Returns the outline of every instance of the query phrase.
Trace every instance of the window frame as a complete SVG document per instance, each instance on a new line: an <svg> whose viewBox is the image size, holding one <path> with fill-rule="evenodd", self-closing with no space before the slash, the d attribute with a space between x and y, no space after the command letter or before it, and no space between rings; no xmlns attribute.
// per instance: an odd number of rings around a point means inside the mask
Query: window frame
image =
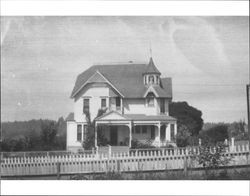
<svg viewBox="0 0 250 196"><path fill-rule="evenodd" d="M107 108L107 99L105 98L101 98L101 108L103 109ZM103 101L105 101L105 106L103 106Z"/></svg>
<svg viewBox="0 0 250 196"><path fill-rule="evenodd" d="M84 142L87 136L87 128L88 126L89 125L85 124L83 126L83 140Z"/></svg>
<svg viewBox="0 0 250 196"><path fill-rule="evenodd" d="M153 97L147 97L146 99L146 103L147 107L154 107L155 105L155 98ZM150 105L150 100L152 100L152 102Z"/></svg>
<svg viewBox="0 0 250 196"><path fill-rule="evenodd" d="M91 111L90 110L90 98L83 98L83 113ZM85 103L85 101L88 101L88 104ZM86 105L88 105L88 107L86 110Z"/></svg>
<svg viewBox="0 0 250 196"><path fill-rule="evenodd" d="M82 124L77 124L77 139L76 137L77 142L82 142L82 134L83 128ZM81 127L80 129L78 128ZM79 137L80 135L80 139Z"/></svg>
<svg viewBox="0 0 250 196"><path fill-rule="evenodd" d="M142 133L143 134L147 134L147 126L143 125L145 126L142 126L141 134Z"/></svg>
<svg viewBox="0 0 250 196"><path fill-rule="evenodd" d="M141 130L140 126L135 126L135 133L137 134L141 134Z"/></svg>

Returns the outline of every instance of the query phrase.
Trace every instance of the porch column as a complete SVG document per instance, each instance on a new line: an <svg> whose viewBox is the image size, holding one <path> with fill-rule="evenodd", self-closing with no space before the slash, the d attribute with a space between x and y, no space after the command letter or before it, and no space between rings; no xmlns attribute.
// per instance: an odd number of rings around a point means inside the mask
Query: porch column
<svg viewBox="0 0 250 196"><path fill-rule="evenodd" d="M174 125L174 134L176 138L177 132L177 122L175 122Z"/></svg>
<svg viewBox="0 0 250 196"><path fill-rule="evenodd" d="M98 147L97 144L97 128L98 126L96 122L95 127L95 131L94 129L95 133L95 147L97 148Z"/></svg>
<svg viewBox="0 0 250 196"><path fill-rule="evenodd" d="M132 122L130 122L129 125L129 146L131 149L132 143Z"/></svg>
<svg viewBox="0 0 250 196"><path fill-rule="evenodd" d="M166 135L165 139L166 141L170 141L171 139L171 134L170 127L170 123L168 123L167 125L166 123L165 133L166 131L165 137Z"/></svg>
<svg viewBox="0 0 250 196"><path fill-rule="evenodd" d="M158 133L156 138L157 144L157 146L160 146L160 141L161 135L160 131L161 125L159 122L157 126L158 130Z"/></svg>

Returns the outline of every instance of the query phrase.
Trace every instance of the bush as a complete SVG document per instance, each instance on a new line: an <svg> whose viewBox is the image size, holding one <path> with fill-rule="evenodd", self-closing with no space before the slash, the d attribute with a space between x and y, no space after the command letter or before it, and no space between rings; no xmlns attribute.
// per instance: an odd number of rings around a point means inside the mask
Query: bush
<svg viewBox="0 0 250 196"><path fill-rule="evenodd" d="M147 141L147 143L143 143L135 139L131 141L131 148L133 149L137 149L150 148L154 148L156 147L152 145L152 141L150 140Z"/></svg>
<svg viewBox="0 0 250 196"><path fill-rule="evenodd" d="M228 126L224 124L219 124L219 125L212 127L206 130L201 132L200 135L201 138L203 142L207 145L214 145L219 142L224 142L226 138L227 139L229 138L228 133Z"/></svg>

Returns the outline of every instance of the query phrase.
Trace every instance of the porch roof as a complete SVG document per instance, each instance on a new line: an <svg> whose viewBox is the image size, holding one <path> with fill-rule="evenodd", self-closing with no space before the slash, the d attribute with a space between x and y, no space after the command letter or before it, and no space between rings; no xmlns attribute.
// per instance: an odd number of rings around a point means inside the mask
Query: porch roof
<svg viewBox="0 0 250 196"><path fill-rule="evenodd" d="M175 121L177 120L173 117L165 115L154 115L136 114L121 114L115 111L111 111L107 113L97 118L96 117L96 121Z"/></svg>
<svg viewBox="0 0 250 196"><path fill-rule="evenodd" d="M162 120L167 121L165 120L175 121L176 119L170 116L164 115L153 115L137 114L124 114L123 116L126 118L133 120L137 120L144 121L142 120L149 121L147 120L151 121L153 120L160 121Z"/></svg>

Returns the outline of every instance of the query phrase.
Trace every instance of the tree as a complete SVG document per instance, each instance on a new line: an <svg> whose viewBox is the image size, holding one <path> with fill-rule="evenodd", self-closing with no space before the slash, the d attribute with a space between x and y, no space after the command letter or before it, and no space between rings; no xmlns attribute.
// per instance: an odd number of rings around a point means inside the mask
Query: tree
<svg viewBox="0 0 250 196"><path fill-rule="evenodd" d="M82 145L85 150L89 150L95 147L95 119L98 117L103 115L106 111L106 109L99 109L97 115L93 121L91 121L90 115L89 111L84 111L86 122L87 120L86 137L84 140ZM106 141L99 141L99 143L106 143ZM99 139L105 138L103 137L99 137Z"/></svg>
<svg viewBox="0 0 250 196"><path fill-rule="evenodd" d="M53 121L49 121L47 122L42 122L41 129L42 129L41 134L41 138L44 148L44 150L51 150L51 147L55 145L56 141L57 130L56 123Z"/></svg>
<svg viewBox="0 0 250 196"><path fill-rule="evenodd" d="M185 102L172 102L169 106L169 112L170 116L177 118L177 126L178 130L183 125L185 125L188 130L189 131L191 136L193 136L198 135L200 130L201 130L203 125L202 112L199 110L187 104L189 103Z"/></svg>
<svg viewBox="0 0 250 196"><path fill-rule="evenodd" d="M191 106L186 102L172 102L169 106L169 114L177 119L177 146L182 147L184 147L188 145L194 145L198 143L198 137L197 137L203 125L202 112L199 110Z"/></svg>
<svg viewBox="0 0 250 196"><path fill-rule="evenodd" d="M228 126L224 124L220 124L218 125L217 125L201 132L200 134L201 140L202 138L203 143L209 144L213 144L213 145L219 142L224 142L226 138L227 140L228 138L228 130L227 132Z"/></svg>
<svg viewBox="0 0 250 196"><path fill-rule="evenodd" d="M230 138L234 137L237 140L242 140L246 139L246 140L248 139L248 135L246 131L245 130L246 123L244 121L240 121L238 122L234 122L229 125L228 130L228 134Z"/></svg>
<svg viewBox="0 0 250 196"><path fill-rule="evenodd" d="M178 147L185 147L189 145L189 141L188 139L190 136L191 135L189 130L187 126L182 124L179 127L176 138L176 142Z"/></svg>

